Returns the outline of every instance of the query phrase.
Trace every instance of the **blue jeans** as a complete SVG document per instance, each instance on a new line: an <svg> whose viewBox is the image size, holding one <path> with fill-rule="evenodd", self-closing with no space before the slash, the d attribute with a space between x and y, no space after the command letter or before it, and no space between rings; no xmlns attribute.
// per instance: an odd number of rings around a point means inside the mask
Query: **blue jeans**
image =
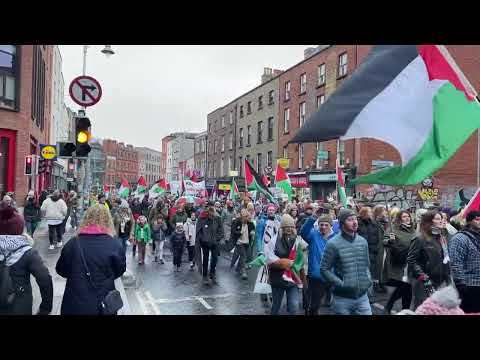
<svg viewBox="0 0 480 360"><path fill-rule="evenodd" d="M38 222L36 221L25 221L26 229L27 229L27 233L33 237L33 233L35 232Z"/></svg>
<svg viewBox="0 0 480 360"><path fill-rule="evenodd" d="M129 236L127 236L123 237L119 236L118 239L122 248L123 252L123 255L126 255L126 250L127 246L126 245L126 241L128 240Z"/></svg>
<svg viewBox="0 0 480 360"><path fill-rule="evenodd" d="M287 311L289 315L296 315L298 311L299 307L299 290L296 285L291 287L285 288L272 287L272 304L271 315L278 315L283 299L285 292L287 299Z"/></svg>
<svg viewBox="0 0 480 360"><path fill-rule="evenodd" d="M372 315L372 312L368 296L365 294L357 299L352 299L341 297L335 295L333 296L332 309L333 314L338 315Z"/></svg>

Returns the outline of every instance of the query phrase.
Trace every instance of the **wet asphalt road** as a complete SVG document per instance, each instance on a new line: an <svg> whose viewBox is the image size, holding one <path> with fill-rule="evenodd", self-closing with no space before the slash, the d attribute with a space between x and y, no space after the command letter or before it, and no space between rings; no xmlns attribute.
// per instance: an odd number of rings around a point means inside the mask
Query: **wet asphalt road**
<svg viewBox="0 0 480 360"><path fill-rule="evenodd" d="M141 315L269 315L271 303L262 302L259 294L253 294L254 283L258 272L258 268L254 268L248 271L249 280L242 280L235 270L230 269L230 254L223 252L217 262L217 279L218 285L204 286L201 282L202 278L198 270L190 271L186 251L183 258L182 271L178 273L173 271L172 256L170 249L166 245L164 249L164 256L165 264L155 263L151 254L151 248L147 248L146 264L142 266L137 265L137 258L132 257L132 246L127 247L127 267L136 277L136 284L131 286L124 286L129 301L132 314ZM372 306L372 310L375 315L380 315L389 294L378 294L376 299L377 303ZM329 307L323 307L319 310L321 315L330 315ZM285 298L280 312L285 315ZM298 314L302 315L304 311L300 310Z"/></svg>

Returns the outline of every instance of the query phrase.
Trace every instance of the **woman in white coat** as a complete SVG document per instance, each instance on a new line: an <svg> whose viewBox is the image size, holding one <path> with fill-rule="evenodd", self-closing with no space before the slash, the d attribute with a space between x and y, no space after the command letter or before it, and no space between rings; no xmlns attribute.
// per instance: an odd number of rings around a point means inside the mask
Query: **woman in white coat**
<svg viewBox="0 0 480 360"><path fill-rule="evenodd" d="M196 229L196 225L197 221L195 212L192 212L190 216L187 220L184 225L184 231L187 241L187 247L190 265L190 271L193 271L195 266L195 245Z"/></svg>

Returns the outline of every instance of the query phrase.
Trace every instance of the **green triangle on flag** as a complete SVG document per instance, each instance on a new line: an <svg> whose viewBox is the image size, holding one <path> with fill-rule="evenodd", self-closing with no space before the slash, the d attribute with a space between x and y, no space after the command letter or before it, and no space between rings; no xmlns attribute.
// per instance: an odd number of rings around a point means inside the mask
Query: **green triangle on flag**
<svg viewBox="0 0 480 360"><path fill-rule="evenodd" d="M130 186L127 180L126 179L122 179L121 185L118 191L118 195L122 198L126 198L129 196L130 192Z"/></svg>
<svg viewBox="0 0 480 360"><path fill-rule="evenodd" d="M337 158L336 170L337 182L337 186L336 184L337 189L337 193L338 195L337 200L345 207L347 207L347 198L345 188L344 174L342 169L340 166L339 159Z"/></svg>
<svg viewBox="0 0 480 360"><path fill-rule="evenodd" d="M239 191L236 183L233 177L232 178L231 186L230 188L229 199L233 201L238 199L239 197Z"/></svg>
<svg viewBox="0 0 480 360"><path fill-rule="evenodd" d="M263 183L259 175L253 168L246 158L244 161L245 167L245 182L247 190L254 191L258 191L267 197L268 200L274 203L278 203L273 195Z"/></svg>
<svg viewBox="0 0 480 360"><path fill-rule="evenodd" d="M282 189L283 193L287 194L288 196L288 200L291 201L293 196L293 188L292 188L290 180L287 173L286 172L278 163L277 165L275 177L275 186L278 188Z"/></svg>

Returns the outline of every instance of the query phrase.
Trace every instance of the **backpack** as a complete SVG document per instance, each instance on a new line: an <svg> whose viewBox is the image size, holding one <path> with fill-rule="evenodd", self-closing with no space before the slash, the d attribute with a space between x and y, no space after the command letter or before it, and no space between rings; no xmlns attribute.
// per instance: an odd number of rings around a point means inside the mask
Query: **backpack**
<svg viewBox="0 0 480 360"><path fill-rule="evenodd" d="M7 261L8 257L3 255L3 259L0 260L0 307L5 307L9 306L14 303L15 297L15 289L9 272L9 268L7 265Z"/></svg>

